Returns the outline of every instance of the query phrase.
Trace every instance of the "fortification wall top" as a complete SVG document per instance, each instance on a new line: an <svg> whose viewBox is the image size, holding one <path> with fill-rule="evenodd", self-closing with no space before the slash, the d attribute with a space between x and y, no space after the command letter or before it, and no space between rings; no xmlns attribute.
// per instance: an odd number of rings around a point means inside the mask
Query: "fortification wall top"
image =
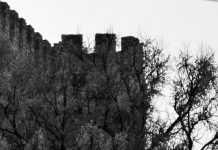
<svg viewBox="0 0 218 150"><path fill-rule="evenodd" d="M11 44L13 49L15 50L24 49L31 51L43 49L42 48L43 39L41 34L37 32L34 32L34 28L30 25L27 25L25 19L19 17L18 13L14 10L11 10L8 4L5 2L0 1L0 32L1 38L3 38L10 41ZM47 43L47 47L52 45Z"/></svg>
<svg viewBox="0 0 218 150"><path fill-rule="evenodd" d="M0 36L5 39L9 40L14 50L24 49L28 51L33 51L46 53L46 51L50 51L51 50L55 51L63 49L64 45L65 47L70 43L75 46L72 48L72 52L80 56L83 50L83 35L81 34L71 34L63 35L61 36L62 40L62 41L56 44L55 43L53 47L51 47L51 45L47 40L43 40L43 38L41 34L37 32L35 32L33 27L31 25L27 25L25 19L19 17L18 13L15 11L10 9L9 5L5 2L0 1ZM101 33L97 33L95 36L95 42L94 53L97 54L116 53L116 51L117 39L115 34ZM121 52L126 52L131 47L137 47L140 43L139 39L136 38L131 36L127 36L129 37L122 37L121 40Z"/></svg>

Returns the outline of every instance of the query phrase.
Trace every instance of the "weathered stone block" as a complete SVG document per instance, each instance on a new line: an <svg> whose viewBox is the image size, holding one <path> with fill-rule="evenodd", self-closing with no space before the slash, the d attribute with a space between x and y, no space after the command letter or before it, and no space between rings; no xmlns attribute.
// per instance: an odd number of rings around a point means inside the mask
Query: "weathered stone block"
<svg viewBox="0 0 218 150"><path fill-rule="evenodd" d="M95 35L95 53L100 53L104 54L102 53L112 52L116 52L116 35L114 34L99 34L99 33Z"/></svg>
<svg viewBox="0 0 218 150"><path fill-rule="evenodd" d="M137 48L135 47L139 46L139 39L132 36L128 36L126 37L122 37L121 40L121 48L122 46L121 51L124 52L126 51L130 48Z"/></svg>

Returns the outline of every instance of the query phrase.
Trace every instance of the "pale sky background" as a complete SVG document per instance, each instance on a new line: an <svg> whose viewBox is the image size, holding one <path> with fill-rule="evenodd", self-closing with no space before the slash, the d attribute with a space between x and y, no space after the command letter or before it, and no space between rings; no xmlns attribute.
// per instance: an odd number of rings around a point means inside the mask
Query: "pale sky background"
<svg viewBox="0 0 218 150"><path fill-rule="evenodd" d="M215 53L218 53L218 2L214 1L200 0L4 0L10 5L11 9L15 9L19 14L19 16L25 18L26 22L34 27L35 31L40 32L44 39L50 40L50 43L57 43L61 38L61 34L71 34L80 33L84 35L84 41L86 41L87 37L93 40L95 33L105 33L111 26L114 32L120 37L130 35L137 36L139 31L143 34L147 36L158 40L162 40L166 46L166 52L173 55L178 55L178 52L186 45L190 44L190 51L194 53L198 53L198 49L202 43L211 47ZM165 107L162 100L158 105L164 110L168 110L169 108L166 103ZM216 60L218 60L218 54L216 54Z"/></svg>
<svg viewBox="0 0 218 150"><path fill-rule="evenodd" d="M184 46L182 45L189 43L193 49L191 51L195 50L203 43L208 45L213 48L214 51L218 51L218 2L203 0L4 0L14 9L19 13L19 16L25 18L28 24L30 24L34 27L35 31L40 32L43 36L43 38L47 39L52 43L60 42L61 34L71 34L80 33L84 35L85 42L87 38L94 39L94 34L98 32L102 33L106 32L108 28L113 27L114 32L119 36L126 36L130 35L137 36L139 31L148 36L159 40L163 40L169 53L176 54Z"/></svg>

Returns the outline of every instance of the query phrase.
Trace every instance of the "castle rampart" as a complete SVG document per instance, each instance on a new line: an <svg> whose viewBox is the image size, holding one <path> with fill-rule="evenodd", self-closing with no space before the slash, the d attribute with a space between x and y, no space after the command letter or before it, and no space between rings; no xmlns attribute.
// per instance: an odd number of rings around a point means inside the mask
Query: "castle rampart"
<svg viewBox="0 0 218 150"><path fill-rule="evenodd" d="M10 41L13 50L19 50L34 51L39 57L39 54L46 54L49 50L54 52L58 50L62 50L70 45L72 46L67 49L81 58L83 51L83 35L79 34L73 35L75 34L61 35L62 41L58 42L52 48L51 45L47 40L43 40L42 35L39 33L34 31L34 29L31 25L27 25L25 19L19 17L18 13L15 11L10 9L9 5L5 2L0 2L0 37ZM99 33L95 35L95 42L94 53L98 55L115 54L116 52L117 39L115 34L110 34L106 33L106 34ZM139 39L134 37L130 36L121 38L121 53L126 52L132 47L137 47L140 43Z"/></svg>
<svg viewBox="0 0 218 150"><path fill-rule="evenodd" d="M19 18L19 16L17 12L13 10L11 10L8 4L4 2L0 2L0 35L2 39L9 40L13 50L17 50L24 49L28 51L38 51L42 50L42 46L43 40L41 34L33 31L35 30L33 28L31 25L27 25L25 20L23 18ZM47 43L46 45L48 46L51 45Z"/></svg>
<svg viewBox="0 0 218 150"><path fill-rule="evenodd" d="M38 82L35 78L39 75L39 86L45 83L50 87L59 86L52 91L45 94L46 102L51 93L55 96L54 100L58 100L57 108L60 106L61 112L67 112L69 107L63 107L60 100L65 97L70 100L72 105L77 105L77 101L84 96L87 96L88 104L87 108L81 108L81 112L83 111L88 114L97 113L95 119L90 115L90 119L95 120L99 126L105 126L106 124L110 134L114 136L125 128L127 129L127 125L130 121L134 121L133 126L131 130L139 132L134 128L142 126L140 112L136 109L130 112L131 103L134 99L134 107L138 102L141 95L140 88L139 74L144 80L143 67L144 60L143 47L138 38L131 36L121 38L121 51L116 51L117 42L117 38L115 34L103 33L97 33L95 36L95 41L94 52L89 53L84 46L83 41L83 35L79 34L70 34L61 36L61 41L52 46L48 41L43 39L42 35L34 30L32 26L27 24L24 19L19 17L18 13L10 8L7 3L0 1L0 38L9 41L13 51L33 52L34 55L30 55L34 63L34 68L36 65L36 76L33 76L33 83ZM119 120L126 123L116 123L112 120L117 120L117 116L113 115L115 110L128 117ZM105 104L107 105L108 116L108 120L102 120L104 112ZM79 94L77 87L85 85L87 80L88 86L81 90ZM95 95L99 96L102 102L97 102ZM71 93L68 97L68 93L74 92L78 92L73 94L71 99ZM62 91L67 95L66 96L62 95ZM140 94L135 97L136 92ZM49 79L49 83L47 83L46 79ZM50 79L55 81L50 83ZM133 92L134 96L129 95ZM89 98L90 94L94 97ZM34 71L29 73L35 73L35 67ZM75 84L71 86L67 86L70 84ZM114 95L110 93L114 91ZM112 103L115 99L116 103ZM67 101L64 105L68 105ZM77 96L82 97L77 99ZM106 103L104 104L103 105L104 99ZM65 75L66 73L71 75Z"/></svg>

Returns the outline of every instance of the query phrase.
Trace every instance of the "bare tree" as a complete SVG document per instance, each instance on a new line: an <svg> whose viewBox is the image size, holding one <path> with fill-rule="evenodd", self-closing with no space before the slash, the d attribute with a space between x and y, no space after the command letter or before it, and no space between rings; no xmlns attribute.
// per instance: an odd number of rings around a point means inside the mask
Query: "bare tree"
<svg viewBox="0 0 218 150"><path fill-rule="evenodd" d="M178 117L167 127L163 133L163 138L154 144L153 148L158 146L162 142L167 141L164 139L171 139L176 136L177 145L176 148L193 150L197 141L199 143L199 128L205 128L211 130L215 130L216 128L214 120L215 115L217 111L217 67L214 61L214 54L206 53L201 55L195 59L187 53L181 53L176 67L178 72L177 76L173 82L173 88L174 92L173 97L173 107ZM210 145L215 146L217 139L216 134L211 140L202 147L203 150Z"/></svg>

